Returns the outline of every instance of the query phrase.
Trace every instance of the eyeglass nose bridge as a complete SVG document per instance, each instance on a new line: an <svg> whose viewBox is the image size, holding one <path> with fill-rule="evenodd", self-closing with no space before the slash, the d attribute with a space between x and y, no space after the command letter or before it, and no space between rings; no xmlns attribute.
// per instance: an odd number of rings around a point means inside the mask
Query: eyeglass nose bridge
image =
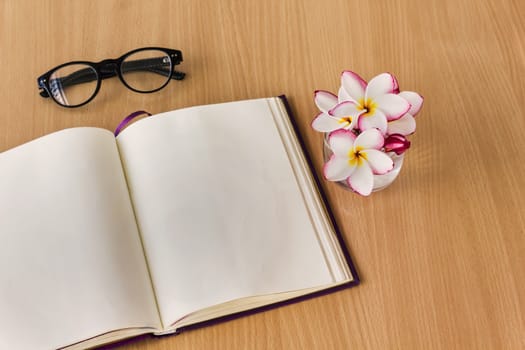
<svg viewBox="0 0 525 350"><path fill-rule="evenodd" d="M104 60L99 63L99 69L100 77L101 79L105 79L113 77L119 75L119 63L117 60L113 59L106 59L108 60Z"/></svg>

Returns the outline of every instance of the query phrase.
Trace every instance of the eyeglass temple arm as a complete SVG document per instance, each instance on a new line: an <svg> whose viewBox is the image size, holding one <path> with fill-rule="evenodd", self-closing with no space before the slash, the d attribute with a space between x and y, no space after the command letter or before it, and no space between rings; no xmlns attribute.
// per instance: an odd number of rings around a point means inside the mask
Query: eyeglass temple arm
<svg viewBox="0 0 525 350"><path fill-rule="evenodd" d="M168 77L171 72L164 69L159 68L159 60L163 60L160 58L151 58L149 59L143 59L126 62L124 62L123 67L128 71L148 71ZM86 68L63 77L58 78L60 84L64 87L80 84L97 80L97 78L93 76L93 70L90 68ZM117 75L116 71L113 69L107 69L101 68L101 79L105 79L113 77ZM171 78L177 80L181 80L185 78L185 73L174 70ZM49 93L44 89L39 86L42 90L39 95L48 99Z"/></svg>
<svg viewBox="0 0 525 350"><path fill-rule="evenodd" d="M169 76L170 72L163 68L161 68L167 64L164 61L165 57L160 58L153 58L128 61L123 62L121 70L132 71L138 71L145 70L153 72L166 77ZM185 73L179 71L173 70L173 74L171 78L177 80L181 80L185 78ZM176 65L180 63L177 61Z"/></svg>

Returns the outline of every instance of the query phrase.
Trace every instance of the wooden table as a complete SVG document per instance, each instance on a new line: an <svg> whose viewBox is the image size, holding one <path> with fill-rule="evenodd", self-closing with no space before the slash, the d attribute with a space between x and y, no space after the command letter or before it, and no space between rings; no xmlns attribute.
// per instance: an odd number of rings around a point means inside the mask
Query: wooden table
<svg viewBox="0 0 525 350"><path fill-rule="evenodd" d="M525 2L517 0L432 0L374 1L342 0L312 1L299 0L229 1L51 1L3 0L0 4L0 106L0 152L54 131L75 126L96 126L113 130L123 116L140 108L154 113L192 105L288 94L301 131L319 174L322 164L321 135L309 127L317 111L312 99L314 89L337 91L340 71L351 68L367 79L387 70L398 77L402 90L419 91L426 99L399 179L387 189L365 199L324 180L323 186L364 282L358 287L174 336L160 338L144 337L110 347L121 349L519 349L525 348L525 134ZM97 60L118 56L131 49L151 45L182 49L185 60L179 68L188 73L187 80L173 82L160 92L149 95L136 94L124 88L117 79L104 81L100 94L89 105L71 111L38 96L36 77L54 66L74 59Z"/></svg>

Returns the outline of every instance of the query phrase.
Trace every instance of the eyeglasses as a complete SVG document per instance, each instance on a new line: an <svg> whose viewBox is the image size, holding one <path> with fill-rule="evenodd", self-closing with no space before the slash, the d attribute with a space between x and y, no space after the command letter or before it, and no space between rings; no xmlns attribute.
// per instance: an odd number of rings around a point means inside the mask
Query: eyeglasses
<svg viewBox="0 0 525 350"><path fill-rule="evenodd" d="M174 70L174 66L182 62L182 51L155 47L148 47L134 50L127 53L116 59L107 59L97 63L85 61L75 61L63 64L52 69L38 78L37 81L41 96L45 98L52 97L55 102L62 106L70 108L81 106L91 101L98 93L102 80L113 77L118 76L123 84L131 90L141 93L152 93L165 87L171 79L180 80L184 79L185 73Z"/></svg>

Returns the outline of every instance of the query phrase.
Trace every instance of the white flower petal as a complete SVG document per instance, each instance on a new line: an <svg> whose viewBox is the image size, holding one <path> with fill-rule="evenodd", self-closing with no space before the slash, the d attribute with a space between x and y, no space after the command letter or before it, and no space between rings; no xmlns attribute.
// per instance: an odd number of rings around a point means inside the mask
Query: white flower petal
<svg viewBox="0 0 525 350"><path fill-rule="evenodd" d="M340 124L339 128L343 128L351 130L357 127L357 123L358 119L360 113L363 113L363 111L358 109L356 103L349 101L344 101L339 104L328 112L331 116L336 118Z"/></svg>
<svg viewBox="0 0 525 350"><path fill-rule="evenodd" d="M349 162L347 157L339 157L334 154L324 166L323 169L323 174L326 179L332 181L341 181L347 179L351 175L355 168L355 167L350 166Z"/></svg>
<svg viewBox="0 0 525 350"><path fill-rule="evenodd" d="M394 94L386 94L376 98L376 99L373 101L377 103L377 107L385 114L388 120L394 120L398 119L408 112L411 106L409 102L402 97Z"/></svg>
<svg viewBox="0 0 525 350"><path fill-rule="evenodd" d="M379 149L383 146L384 142L384 138L380 131L374 128L364 131L355 138L354 145L355 148L360 148L364 150L369 149Z"/></svg>
<svg viewBox="0 0 525 350"><path fill-rule="evenodd" d="M396 94L399 94L399 85L397 80L394 76L394 88L392 92Z"/></svg>
<svg viewBox="0 0 525 350"><path fill-rule="evenodd" d="M357 101L365 96L365 90L367 86L366 81L362 79L359 75L351 71L343 71L341 78L341 85L344 90L347 94L347 95L351 97L353 101Z"/></svg>
<svg viewBox="0 0 525 350"><path fill-rule="evenodd" d="M398 84L396 78L392 75L388 73L382 73L371 79L366 89L365 96L365 101L369 98L376 99L376 98L385 94L394 93L397 88L398 88Z"/></svg>
<svg viewBox="0 0 525 350"><path fill-rule="evenodd" d="M342 86L339 88L338 95L338 101L340 102L349 101L356 102L346 91Z"/></svg>
<svg viewBox="0 0 525 350"><path fill-rule="evenodd" d="M374 174L378 174L382 175L392 170L394 165L392 159L388 155L381 151L374 149L368 149L360 152L365 156L368 163Z"/></svg>
<svg viewBox="0 0 525 350"><path fill-rule="evenodd" d="M351 101L345 101L338 104L332 109L329 112L330 115L336 117L341 118L349 116L356 117L361 113L364 111L358 109L357 104Z"/></svg>
<svg viewBox="0 0 525 350"><path fill-rule="evenodd" d="M398 94L406 100L411 104L411 107L408 112L409 113L413 116L415 116L420 110L422 106L424 100L422 96L415 92L409 91L403 91Z"/></svg>
<svg viewBox="0 0 525 350"><path fill-rule="evenodd" d="M415 118L410 114L408 113L403 116L400 119L388 122L387 129L387 134L389 135L396 134L400 134L406 136L411 134L415 132L416 127L416 123Z"/></svg>
<svg viewBox="0 0 525 350"><path fill-rule="evenodd" d="M387 119L383 112L376 108L373 115L364 114L359 117L358 122L359 129L364 130L375 128L380 130L384 134L387 130Z"/></svg>
<svg viewBox="0 0 525 350"><path fill-rule="evenodd" d="M356 166L355 170L351 173L347 180L348 185L356 192L364 196L368 196L371 192L373 187L373 174L371 169L369 165L365 160L360 165Z"/></svg>
<svg viewBox="0 0 525 350"><path fill-rule="evenodd" d="M338 97L333 94L327 91L321 90L317 90L314 94L314 99L315 103L319 109L323 112L327 112L335 106L338 102Z"/></svg>
<svg viewBox="0 0 525 350"><path fill-rule="evenodd" d="M348 130L341 129L333 132L329 135L328 142L329 146L333 153L339 156L346 157L348 160L348 155L351 149L353 148L356 137L354 133Z"/></svg>
<svg viewBox="0 0 525 350"><path fill-rule="evenodd" d="M312 121L311 127L314 129L321 132L329 132L342 128L343 126L338 120L338 119L330 116L326 113L322 112Z"/></svg>

